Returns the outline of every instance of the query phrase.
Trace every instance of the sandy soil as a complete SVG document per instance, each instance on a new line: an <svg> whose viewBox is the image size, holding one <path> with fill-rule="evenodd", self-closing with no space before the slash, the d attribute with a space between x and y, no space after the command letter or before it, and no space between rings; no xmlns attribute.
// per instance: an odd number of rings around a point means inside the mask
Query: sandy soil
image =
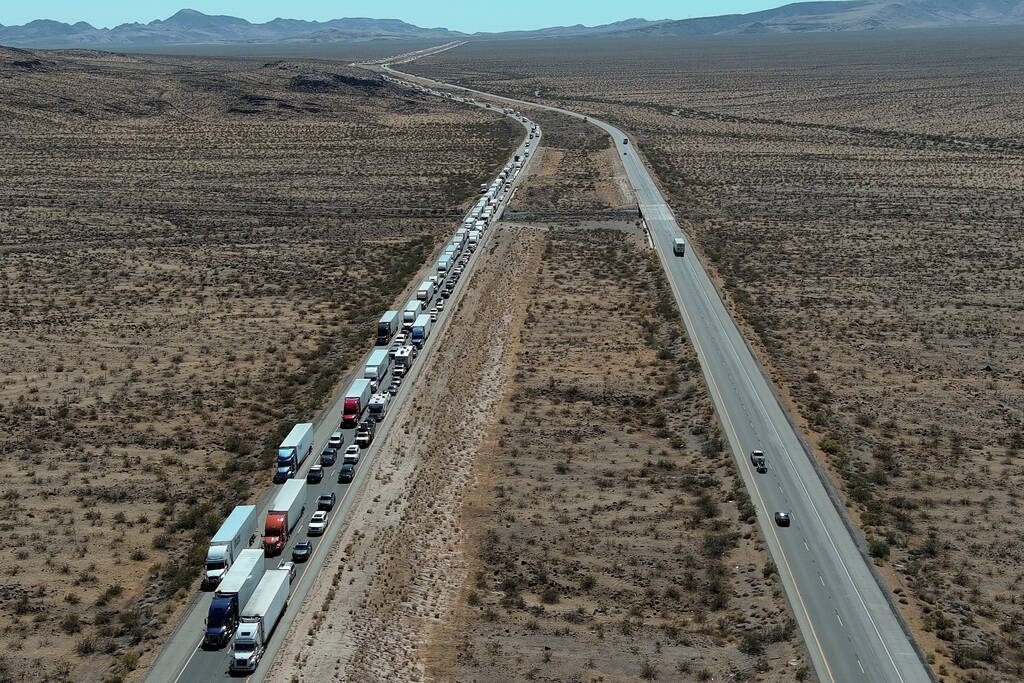
<svg viewBox="0 0 1024 683"><path fill-rule="evenodd" d="M3 676L79 680L118 679L144 665L198 581L206 542L232 505L248 501L269 479L271 449L292 423L311 417L370 340L374 323L431 253L441 224L461 215L461 207L510 151L516 134L501 117L380 85L359 71L314 62L213 60L0 49L0 327L3 331L0 391L0 493L5 501L0 611Z"/></svg>
<svg viewBox="0 0 1024 683"><path fill-rule="evenodd" d="M466 577L465 534L459 515L488 419L499 397L509 340L515 340L522 316L517 303L540 259L539 239L519 230L498 230L489 244L485 262L478 267L448 329L392 427L374 465L373 477L360 493L341 533L274 663L269 681L338 680L422 680L425 672L420 645L426 631L449 612L452 595Z"/></svg>
<svg viewBox="0 0 1024 683"><path fill-rule="evenodd" d="M1019 238L1024 164L1024 128L1017 104L1024 92L1021 31L993 29L963 32L802 37L751 37L697 41L591 44L585 58L567 61L565 45L537 44L488 52L484 46L468 46L409 67L429 76L455 78L504 93L540 96L611 121L629 132L650 161L667 196L716 274L725 294L820 458L848 497L851 516L861 525L917 638L942 680L1020 680L1023 670L1020 543L1016 520L1023 473L1019 460L1024 443L1024 348L1021 334L1024 270Z"/></svg>

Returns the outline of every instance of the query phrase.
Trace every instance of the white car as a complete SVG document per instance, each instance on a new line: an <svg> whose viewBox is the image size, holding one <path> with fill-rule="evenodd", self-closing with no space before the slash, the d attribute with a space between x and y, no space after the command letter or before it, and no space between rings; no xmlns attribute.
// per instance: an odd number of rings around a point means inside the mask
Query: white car
<svg viewBox="0 0 1024 683"><path fill-rule="evenodd" d="M346 448L343 459L343 463L358 464L361 453L361 450L359 446L354 443Z"/></svg>
<svg viewBox="0 0 1024 683"><path fill-rule="evenodd" d="M313 515L308 525L308 536L315 536L322 535L328 526L329 518L327 511L316 511Z"/></svg>

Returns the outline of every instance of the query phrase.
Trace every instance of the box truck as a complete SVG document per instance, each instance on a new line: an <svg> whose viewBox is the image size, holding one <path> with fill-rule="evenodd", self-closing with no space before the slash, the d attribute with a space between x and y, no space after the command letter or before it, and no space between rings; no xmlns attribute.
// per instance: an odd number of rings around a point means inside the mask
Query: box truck
<svg viewBox="0 0 1024 683"><path fill-rule="evenodd" d="M418 300L425 301L429 301L433 298L435 290L435 285L429 278L420 284L417 290L416 296Z"/></svg>
<svg viewBox="0 0 1024 683"><path fill-rule="evenodd" d="M413 325L411 335L411 343L421 349L429 336L432 324L429 314L420 314L417 318Z"/></svg>
<svg viewBox="0 0 1024 683"><path fill-rule="evenodd" d="M277 462L277 470L274 477L274 483L282 483L295 476L302 464L311 452L313 445L313 423L301 423L295 425L279 446Z"/></svg>
<svg viewBox="0 0 1024 683"><path fill-rule="evenodd" d="M377 336L376 345L387 345L398 329L399 323L399 312L394 310L389 310L378 320Z"/></svg>
<svg viewBox="0 0 1024 683"><path fill-rule="evenodd" d="M293 479L286 482L277 494L269 507L266 519L264 534L264 549L268 555L275 555L281 552L284 548L292 531L298 523L305 511L306 498L307 494L305 479Z"/></svg>
<svg viewBox="0 0 1024 683"><path fill-rule="evenodd" d="M206 622L206 630L203 640L203 646L207 648L216 648L227 644L238 625L242 608L252 595L263 576L265 567L265 558L264 551L259 549L246 549L241 551L232 566L225 574L220 583L211 603Z"/></svg>
<svg viewBox="0 0 1024 683"><path fill-rule="evenodd" d="M685 256L685 248L686 244L684 238L675 238L673 244L673 251L676 256Z"/></svg>
<svg viewBox="0 0 1024 683"><path fill-rule="evenodd" d="M290 571L286 569L268 570L241 612L241 622L235 635L230 667L231 673L250 673L255 671L266 649L266 643L287 606L290 590Z"/></svg>
<svg viewBox="0 0 1024 683"><path fill-rule="evenodd" d="M422 304L418 299L416 300L412 300L407 303L403 311L402 323L404 328L410 328L416 317L422 309Z"/></svg>
<svg viewBox="0 0 1024 683"><path fill-rule="evenodd" d="M364 378L376 381L379 385L383 380L391 364L391 357L388 353L388 349L377 349L372 352L364 369Z"/></svg>
<svg viewBox="0 0 1024 683"><path fill-rule="evenodd" d="M365 409L372 392L370 379L355 379L347 392L344 399L343 413L342 422L343 426L351 427L357 423Z"/></svg>
<svg viewBox="0 0 1024 683"><path fill-rule="evenodd" d="M258 529L256 506L251 505L235 507L225 521L211 539L207 553L206 570L203 582L205 587L213 588L218 585L241 551L247 548L255 539Z"/></svg>

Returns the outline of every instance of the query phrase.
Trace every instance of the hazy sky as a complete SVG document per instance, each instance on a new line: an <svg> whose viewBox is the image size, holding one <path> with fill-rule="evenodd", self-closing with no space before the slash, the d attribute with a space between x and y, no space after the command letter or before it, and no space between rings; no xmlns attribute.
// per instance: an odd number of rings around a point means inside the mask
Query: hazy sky
<svg viewBox="0 0 1024 683"><path fill-rule="evenodd" d="M241 17L254 22L264 22L277 17L313 20L323 20L348 17L397 18L424 27L444 27L465 32L526 29L575 24L597 25L633 17L652 19L673 19L755 11L786 4L787 0L634 0L614 3L610 0L394 0L387 2L360 0L337 1L321 0L291 0L287 2L262 0L94 0L35 0L31 2L0 0L0 25L19 25L35 19L53 19L70 23L85 21L97 27L111 27L120 23L137 22L146 23L155 19L164 19L185 6L209 14L224 14Z"/></svg>

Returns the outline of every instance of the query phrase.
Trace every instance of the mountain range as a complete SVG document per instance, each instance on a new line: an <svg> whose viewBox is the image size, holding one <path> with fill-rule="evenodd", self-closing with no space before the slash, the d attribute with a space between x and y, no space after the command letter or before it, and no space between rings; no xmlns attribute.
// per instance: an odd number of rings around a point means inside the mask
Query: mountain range
<svg viewBox="0 0 1024 683"><path fill-rule="evenodd" d="M324 43L390 39L484 40L489 39L580 37L603 35L623 38L651 36L689 36L964 27L999 25L1024 25L1024 0L836 0L794 3L759 12L677 20L632 19L599 26L560 26L533 30L468 34L441 28L423 28L395 19L345 18L321 22L279 18L265 23L252 23L242 18L207 14L184 8L166 20L122 24L112 28L96 28L85 22L70 24L43 19L18 26L0 26L0 44L18 47L58 48L77 47L150 47L164 45L310 43Z"/></svg>

